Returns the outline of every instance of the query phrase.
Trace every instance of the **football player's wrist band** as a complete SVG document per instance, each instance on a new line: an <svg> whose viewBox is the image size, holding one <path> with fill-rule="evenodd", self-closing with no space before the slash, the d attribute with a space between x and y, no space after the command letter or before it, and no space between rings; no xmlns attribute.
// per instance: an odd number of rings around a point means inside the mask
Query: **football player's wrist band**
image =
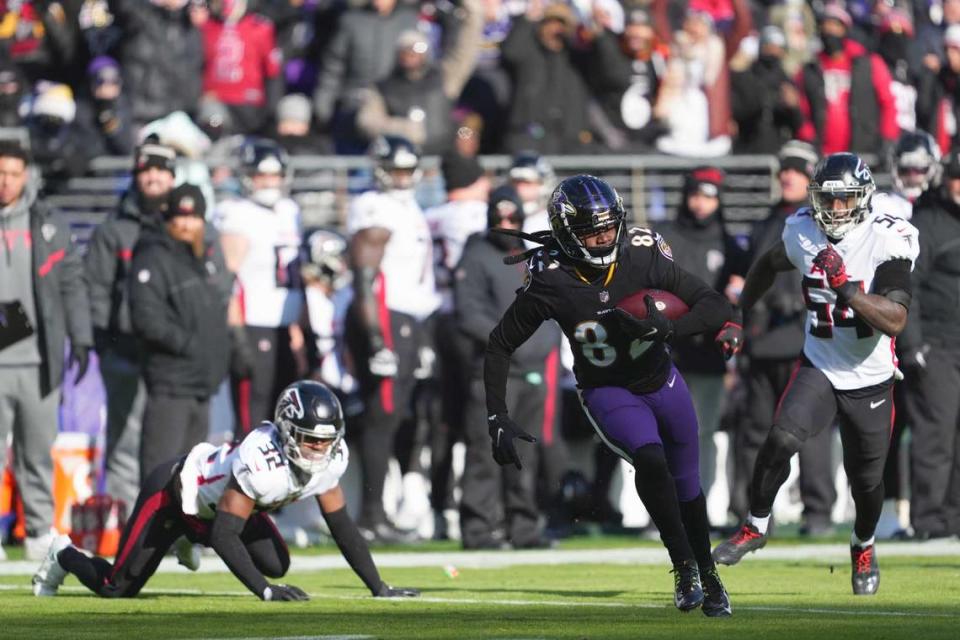
<svg viewBox="0 0 960 640"><path fill-rule="evenodd" d="M835 290L839 302L848 303L859 290L859 287L849 280Z"/></svg>

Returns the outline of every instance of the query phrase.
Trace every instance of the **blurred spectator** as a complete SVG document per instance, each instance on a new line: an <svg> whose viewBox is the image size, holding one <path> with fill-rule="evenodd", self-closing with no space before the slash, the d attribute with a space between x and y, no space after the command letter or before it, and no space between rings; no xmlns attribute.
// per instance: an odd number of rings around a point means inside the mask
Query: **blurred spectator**
<svg viewBox="0 0 960 640"><path fill-rule="evenodd" d="M251 138L239 150L240 176L244 194L220 203L216 215L229 270L237 275L237 284L231 306L231 324L237 346L253 364L249 371L234 370L236 410L242 432L246 433L261 421L271 419L274 402L282 389L295 379L297 373L294 352L303 348L303 337L297 325L301 312L302 298L297 291L298 275L295 271L301 245L300 209L289 196L289 160L284 150L271 140Z"/></svg>
<svg viewBox="0 0 960 640"><path fill-rule="evenodd" d="M658 226L657 230L672 248L678 266L699 278L720 292L725 292L743 260L743 251L725 228L722 204L722 192L725 176L717 167L703 166L691 170L684 179L681 203L675 221ZM716 449L713 443L713 436L719 426L725 393L724 380L726 365L722 354L711 346L713 336L696 336L674 341L671 351L678 369L686 381L699 419L700 449L700 476L704 495L708 497L715 478Z"/></svg>
<svg viewBox="0 0 960 640"><path fill-rule="evenodd" d="M647 150L651 148L655 140L664 130L663 122L653 117L653 109L662 77L665 73L669 50L667 45L658 41L648 14L642 10L634 10L628 14L625 28L619 36L603 24L594 42L596 58L589 79L604 113L616 132L615 141L606 136L605 140L609 148L618 152Z"/></svg>
<svg viewBox="0 0 960 640"><path fill-rule="evenodd" d="M310 100L302 94L290 94L283 97L278 103L276 113L276 124L271 136L291 155L329 154L333 151L327 137L314 133L311 126L312 116L312 106Z"/></svg>
<svg viewBox="0 0 960 640"><path fill-rule="evenodd" d="M556 182L556 177L552 166L547 159L535 152L529 151L521 151L514 155L508 174L508 181L515 189L523 205L524 211L524 220L523 231L527 233L550 230L547 204Z"/></svg>
<svg viewBox="0 0 960 640"><path fill-rule="evenodd" d="M321 56L317 86L314 96L314 105L318 124L333 133L339 152L360 153L368 144L356 134L355 119L365 90L388 75L395 64L395 50L390 44L397 42L401 33L417 27L417 10L407 5L398 5L397 0L372 0L369 4L349 10L343 14L331 41Z"/></svg>
<svg viewBox="0 0 960 640"><path fill-rule="evenodd" d="M426 154L439 154L449 149L452 143L451 118L453 104L471 74L480 44L482 17L480 0L463 0L464 16L462 24L458 25L455 41L442 55L438 63L431 63L429 56L430 45L425 35L415 30L402 32L397 42L397 63L391 75L379 82L365 94L357 118L357 128L370 139L380 135L402 135L420 147Z"/></svg>
<svg viewBox="0 0 960 640"><path fill-rule="evenodd" d="M931 2L929 14L922 10L915 11L918 27L915 44L918 49L917 55L922 58L923 64L932 68L934 64L943 61L946 42L946 33L952 25L960 25L960 0L941 0L936 2ZM935 19L937 11L941 14L939 20Z"/></svg>
<svg viewBox="0 0 960 640"><path fill-rule="evenodd" d="M80 0L77 25L79 33L79 45L86 60L91 60L100 56L114 56L122 36L122 32L117 24L108 4L108 0Z"/></svg>
<svg viewBox="0 0 960 640"><path fill-rule="evenodd" d="M10 60L0 56L0 127L18 127L23 125L23 119L21 113L21 106L24 96L28 94L28 87L22 74L15 64Z"/></svg>
<svg viewBox="0 0 960 640"><path fill-rule="evenodd" d="M42 79L67 82L71 80L69 72L76 53L77 37L75 26L77 22L77 4L71 0L22 0L18 2L4 2L2 8L2 21L0 25L0 47L21 70L31 84Z"/></svg>
<svg viewBox="0 0 960 640"><path fill-rule="evenodd" d="M901 131L912 131L917 128L918 88L925 87L927 91L933 91L935 83L935 74L923 64L914 69L911 64L910 45L914 37L914 30L912 20L906 12L900 9L889 9L880 17L876 28L877 38L877 52L886 64L892 78L890 89L894 99L897 125Z"/></svg>
<svg viewBox="0 0 960 640"><path fill-rule="evenodd" d="M465 414L465 399L469 394L470 367L473 361L472 345L460 331L454 312L455 274L466 244L471 236L487 229L487 202L490 190L490 182L475 157L465 157L452 152L442 158L441 166L448 202L429 209L425 213L433 240L436 284L441 296L441 306L434 320L434 340L437 352L442 418L431 437L431 501L437 523L446 526L445 512L454 509L452 474L452 448L456 441L462 438Z"/></svg>
<svg viewBox="0 0 960 640"><path fill-rule="evenodd" d="M465 549L502 548L509 541L516 548L532 548L548 546L541 530L535 492L538 465L536 456L525 456L523 470L510 465L500 466L491 458L484 397L482 362L488 336L514 298L524 272L523 263L506 269L502 262L503 257L524 252L524 244L520 238L490 231L472 236L464 249L455 284L457 321L460 328L470 339L472 356L469 361L470 384L466 410L465 437L467 448L464 472L462 480L461 525L462 544ZM544 383L544 362L559 340L559 328L551 323L540 328L511 358L511 383L510 414L530 427L533 434L539 437L547 399L547 389ZM489 229L519 230L523 225L523 208L516 193L509 187L501 187L492 194L488 209L487 222Z"/></svg>
<svg viewBox="0 0 960 640"><path fill-rule="evenodd" d="M120 68L115 59L105 56L100 56L91 61L87 69L87 77L89 84L89 92L84 99L78 101L77 121L84 130L89 143L92 147L89 152L91 156L100 155L128 155L134 150L134 136L132 116L128 95L123 90Z"/></svg>
<svg viewBox="0 0 960 640"><path fill-rule="evenodd" d="M715 32L712 19L708 13L691 10L684 21L683 29L675 34L672 54L653 115L666 123L669 133L657 140L657 147L660 151L674 155L702 157L713 157L727 154L732 146L729 131L730 122L729 73L727 69L724 42Z"/></svg>
<svg viewBox="0 0 960 640"><path fill-rule="evenodd" d="M85 174L89 161L95 152L81 127L76 122L77 107L72 90L65 84L42 82L37 85L37 92L32 101L26 123L29 133L31 152L43 175L43 193L59 193L67 188L69 179Z"/></svg>
<svg viewBox="0 0 960 640"><path fill-rule="evenodd" d="M944 52L945 58L941 69L939 59L931 54L925 58L925 64L933 64L938 72L939 86L931 93L921 89L918 101L918 120L935 138L942 152L949 150L960 138L960 128L957 124L960 120L960 24L953 24L943 33ZM959 8L960 0L952 0Z"/></svg>
<svg viewBox="0 0 960 640"><path fill-rule="evenodd" d="M191 113L195 110L201 94L204 57L202 40L187 11L187 0L108 0L109 9L122 33L118 56L124 76L123 86L130 99L135 126L140 126L179 110Z"/></svg>
<svg viewBox="0 0 960 640"><path fill-rule="evenodd" d="M54 471L51 451L58 432L61 382L64 374L65 339L70 338L70 364L77 363L75 382L86 374L89 353L93 340L87 297L79 255L75 250L69 228L38 198L37 179L26 152L16 142L0 142L0 223L4 236L0 269L0 308L4 317L0 334L0 443L5 443L12 434L14 470L23 504L26 530L25 555L28 560L39 560L44 557L52 539L54 508L52 490ZM0 468L7 461L4 454L0 459Z"/></svg>
<svg viewBox="0 0 960 640"><path fill-rule="evenodd" d="M960 383L960 299L957 284L958 265L960 261L960 155L955 149L943 158L943 180L940 188L931 189L915 203L912 221L919 231L920 254L912 276L913 294L907 328L896 344L902 354L901 367L905 370L908 392L904 395L911 431L911 495L910 518L915 537L922 540L960 534L960 463L957 416L960 411L960 396L956 393Z"/></svg>
<svg viewBox="0 0 960 640"><path fill-rule="evenodd" d="M248 0L211 0L205 20L201 9L194 10L194 20L203 36L204 60L203 93L217 99L230 110L236 132L250 134L260 132L283 93L284 83L281 74L282 63L281 52L276 43L273 23L267 19L248 10Z"/></svg>
<svg viewBox="0 0 960 640"><path fill-rule="evenodd" d="M229 355L229 337L227 327L227 309L233 278L226 267L218 236L214 228L204 222L205 206L202 192L194 185L184 184L172 190L162 211L164 224L144 228L134 250L130 282L130 310L133 327L144 348L144 374L147 390L140 451L141 483L161 463L184 455L207 436L209 424L209 399L226 375Z"/></svg>
<svg viewBox="0 0 960 640"><path fill-rule="evenodd" d="M194 120L199 128L209 138L212 143L235 133L234 121L230 111L224 104L214 97L206 95L199 102Z"/></svg>
<svg viewBox="0 0 960 640"><path fill-rule="evenodd" d="M161 226L163 212L174 184L175 154L173 149L154 142L146 142L138 148L134 157L133 184L122 197L117 213L96 228L89 242L84 265L100 371L107 397L105 469L107 494L126 502L128 509L132 509L140 484L140 439L146 395L141 368L141 350L133 331L129 301L129 279L134 248L144 228Z"/></svg>
<svg viewBox="0 0 960 640"><path fill-rule="evenodd" d="M803 302L800 275L795 272L777 274L775 283L754 307L746 320L745 333L750 337L745 347L749 362L743 373L747 396L745 419L740 420L734 436L733 456L734 460L731 488L731 511L739 521L746 517L751 473L759 450L772 424L777 404L787 385L803 346L807 310ZM750 261L763 254L780 241L786 219L808 204L807 189L818 158L812 146L804 142L790 140L778 153L780 200L771 207L769 215L755 226L751 236ZM804 507L801 533L816 537L832 533L831 512L836 496L833 480L832 450L833 429L826 429L806 441L800 451L800 496Z"/></svg>
<svg viewBox="0 0 960 640"><path fill-rule="evenodd" d="M817 23L811 6L804 0L787 0L772 4L768 11L769 25L778 27L783 33L786 43L783 59L783 68L792 79L811 58L812 54L811 44L815 42L817 31Z"/></svg>
<svg viewBox="0 0 960 640"><path fill-rule="evenodd" d="M512 94L511 79L502 64L501 45L510 32L512 23L511 12L522 11L525 7L520 3L505 2L501 0L483 0L484 22L481 43L474 72L465 86L459 100L460 106L471 112L475 112L485 124L482 142L483 153L490 153L501 149L507 114Z"/></svg>
<svg viewBox="0 0 960 640"><path fill-rule="evenodd" d="M838 152L883 153L895 142L899 134L896 118L896 107L891 90L891 75L879 55L869 53L862 45L847 37L852 24L850 16L840 5L835 3L826 5L820 18L819 29L822 50L813 61L805 65L797 81L801 94L801 107L805 120L797 137L814 144L825 155Z"/></svg>
<svg viewBox="0 0 960 640"><path fill-rule="evenodd" d="M746 71L732 73L731 80L733 116L737 124L738 134L734 143L734 151L738 153L775 154L784 143L793 138L802 123L802 117L799 107L799 94L783 67L786 39L778 27L768 26L761 31L759 57Z"/></svg>
<svg viewBox="0 0 960 640"><path fill-rule="evenodd" d="M358 420L362 440L360 453L363 463L363 506L357 524L367 541L394 542L411 541L412 532L399 529L387 520L383 502L383 492L388 464L397 443L397 433L412 407L416 381L414 371L420 367L421 347L430 341L425 322L440 306L435 287L429 227L422 211L414 198L414 189L420 173L418 151L407 139L383 136L371 145L377 190L364 193L352 201L347 221L354 275L354 301L347 324L347 341L357 373L364 408ZM414 461L400 456L401 471L405 473Z"/></svg>
<svg viewBox="0 0 960 640"><path fill-rule="evenodd" d="M454 152L465 157L474 157L480 153L485 126L483 118L477 113L463 108L455 109L452 117L455 130L453 148Z"/></svg>
<svg viewBox="0 0 960 640"><path fill-rule="evenodd" d="M336 0L275 0L258 3L258 10L274 23L277 43L282 49L282 58L284 62L284 76L287 90L312 95L316 85L317 75L317 63L321 58L321 54L337 29L340 15L346 10L347 3Z"/></svg>
<svg viewBox="0 0 960 640"><path fill-rule="evenodd" d="M587 104L591 96L579 68L588 63L589 52L573 48L572 43L576 22L572 9L564 2L547 5L540 13L539 3L530 3L527 15L515 17L511 32L501 45L503 63L510 74L514 86L504 144L508 153L530 148L543 153L576 153L585 151L593 141L588 123Z"/></svg>

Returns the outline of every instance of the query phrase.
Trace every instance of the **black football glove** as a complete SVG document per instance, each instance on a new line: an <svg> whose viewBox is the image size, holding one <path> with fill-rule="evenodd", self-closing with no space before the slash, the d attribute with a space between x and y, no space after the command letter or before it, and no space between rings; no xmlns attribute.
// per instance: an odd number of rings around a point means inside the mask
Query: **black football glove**
<svg viewBox="0 0 960 640"><path fill-rule="evenodd" d="M386 583L382 583L378 592L374 594L374 597L381 598L412 598L420 596L420 592L418 589L405 587L392 587Z"/></svg>
<svg viewBox="0 0 960 640"><path fill-rule="evenodd" d="M521 460L513 442L514 438L519 438L524 441L532 443L536 442L536 438L523 430L511 419L505 414L488 416L488 429L492 442L492 453L495 461L501 466L511 463L515 464L518 470L522 468Z"/></svg>
<svg viewBox="0 0 960 640"><path fill-rule="evenodd" d="M734 321L726 321L715 337L715 342L720 349L725 359L728 360L738 353L742 349L743 343L743 332L742 325Z"/></svg>
<svg viewBox="0 0 960 640"><path fill-rule="evenodd" d="M74 384L79 383L86 373L89 366L89 357L90 347L85 345L77 345L75 344L71 346L69 361L71 367L75 362L77 366L77 372L74 380Z"/></svg>
<svg viewBox="0 0 960 640"><path fill-rule="evenodd" d="M671 337L674 330L673 321L668 318L658 309L652 296L647 295L644 299L647 311L647 318L639 319L623 309L617 308L615 312L622 331L630 337L644 341L667 342Z"/></svg>
<svg viewBox="0 0 960 640"><path fill-rule="evenodd" d="M292 585L274 584L268 586L264 591L262 598L265 601L305 601L309 600L309 596L299 588Z"/></svg>

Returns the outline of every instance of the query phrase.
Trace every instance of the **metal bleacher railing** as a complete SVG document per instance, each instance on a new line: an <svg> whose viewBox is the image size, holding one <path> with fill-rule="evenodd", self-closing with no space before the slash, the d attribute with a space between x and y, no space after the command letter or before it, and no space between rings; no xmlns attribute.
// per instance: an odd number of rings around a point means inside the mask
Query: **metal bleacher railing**
<svg viewBox="0 0 960 640"><path fill-rule="evenodd" d="M660 155L593 155L589 156L549 156L558 178L581 173L590 173L606 178L621 194L634 222L642 224L672 218L680 200L684 173L704 161ZM304 226L342 226L350 196L369 188L372 174L370 161L364 156L294 156L292 160L292 195L302 207ZM100 157L93 161L87 176L72 179L65 193L49 196L48 202L66 215L80 240L84 242L94 227L116 208L119 198L129 185L131 161L128 157ZM735 233L748 233L752 223L763 218L779 194L775 178L778 166L776 157L766 155L742 155L710 160L710 164L720 167L726 172L724 207L728 228ZM444 195L436 157L424 158L424 177L417 198L426 206L442 203ZM481 163L495 181L503 179L510 165L509 155L482 156ZM877 172L876 177L881 188L889 186L889 175Z"/></svg>

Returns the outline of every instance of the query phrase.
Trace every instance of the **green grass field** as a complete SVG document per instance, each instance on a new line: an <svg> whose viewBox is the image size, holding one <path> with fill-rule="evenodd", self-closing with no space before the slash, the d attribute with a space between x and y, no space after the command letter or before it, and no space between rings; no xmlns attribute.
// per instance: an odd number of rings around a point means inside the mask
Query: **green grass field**
<svg viewBox="0 0 960 640"><path fill-rule="evenodd" d="M370 598L350 570L292 571L286 580L305 589L313 599L307 603L261 603L227 573L157 574L140 597L124 601L99 599L88 594L71 576L57 598L35 599L29 590L29 576L0 576L0 638L180 638L268 638L360 635L381 638L727 638L903 639L960 639L960 557L883 557L881 548L882 585L876 597L854 597L850 591L849 566L812 557L801 561L764 560L758 555L722 572L735 607L732 619L707 619L698 611L684 615L673 608L671 598L672 578L665 565L562 564L462 570L452 579L440 567L386 568L381 572L390 583L421 587L424 597L418 600L380 601ZM599 543L603 548L623 541ZM573 545L590 549L591 543ZM446 545L428 548L450 550Z"/></svg>

